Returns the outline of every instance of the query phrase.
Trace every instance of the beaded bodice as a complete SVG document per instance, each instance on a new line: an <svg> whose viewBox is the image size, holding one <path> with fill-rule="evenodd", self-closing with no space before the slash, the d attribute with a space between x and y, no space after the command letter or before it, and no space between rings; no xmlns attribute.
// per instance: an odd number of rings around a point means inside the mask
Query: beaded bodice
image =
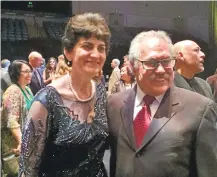
<svg viewBox="0 0 217 177"><path fill-rule="evenodd" d="M93 177L97 176L102 177L107 176L104 167L102 160L106 145L106 139L108 135L108 129L106 113L106 93L104 88L100 83L96 87L96 97L94 109L95 111L95 117L92 123L83 122L82 124L79 120L73 118L73 115L70 115L67 108L63 104L62 100L56 89L50 86L43 89L35 97L34 102L39 102L46 108L48 116L44 119L39 117L30 116L24 131L22 144L20 170L20 175L23 171L26 176L49 176L56 177L54 176L75 177L73 176L81 177L85 176ZM33 103L32 109L36 109Z"/></svg>

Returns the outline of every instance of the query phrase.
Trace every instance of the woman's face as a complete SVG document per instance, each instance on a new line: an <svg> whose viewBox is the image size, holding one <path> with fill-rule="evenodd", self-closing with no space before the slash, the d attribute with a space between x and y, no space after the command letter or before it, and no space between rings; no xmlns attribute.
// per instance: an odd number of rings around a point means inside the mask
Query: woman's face
<svg viewBox="0 0 217 177"><path fill-rule="evenodd" d="M105 42L102 41L97 39L98 38L91 36L93 37L87 38L81 37L77 43L71 51L65 51L67 58L72 61L72 71L74 71L80 74L84 74L89 76L91 77L96 76L99 71L101 71L106 59L106 47Z"/></svg>
<svg viewBox="0 0 217 177"><path fill-rule="evenodd" d="M20 72L20 76L18 80L18 83L21 85L28 85L31 81L32 76L32 72L31 68L27 65L26 64L22 64Z"/></svg>
<svg viewBox="0 0 217 177"><path fill-rule="evenodd" d="M55 68L56 64L55 60L54 59L50 59L49 63L51 68Z"/></svg>
<svg viewBox="0 0 217 177"><path fill-rule="evenodd" d="M125 81L130 79L130 75L129 77L127 70L127 67L122 67L120 72L121 76L121 79Z"/></svg>

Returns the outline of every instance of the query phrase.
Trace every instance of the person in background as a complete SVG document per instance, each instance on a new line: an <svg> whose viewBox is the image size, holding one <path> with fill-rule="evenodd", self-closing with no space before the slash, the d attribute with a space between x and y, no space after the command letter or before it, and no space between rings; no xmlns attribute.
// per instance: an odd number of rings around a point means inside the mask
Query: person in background
<svg viewBox="0 0 217 177"><path fill-rule="evenodd" d="M30 108L33 97L33 95L30 89L27 85L31 82L32 73L33 69L27 61L21 60L15 60L10 64L9 69L9 73L11 80L13 84L7 88L3 96L2 101L1 123L2 127L1 129L2 153L3 163L5 163L4 159L13 154L17 156L20 154L21 146L22 129L26 121L27 113ZM9 175L17 175L18 171L18 162L15 170L14 168L13 174L10 171L4 170L4 164L3 165L3 171Z"/></svg>
<svg viewBox="0 0 217 177"><path fill-rule="evenodd" d="M66 64L64 59L59 59L56 67L56 70L54 79L57 79L65 75L71 71L71 67L70 67Z"/></svg>
<svg viewBox="0 0 217 177"><path fill-rule="evenodd" d="M57 63L56 59L53 57L51 57L48 61L46 67L46 68L43 73L43 80L45 85L47 85L52 82L53 79L55 79L55 75Z"/></svg>
<svg viewBox="0 0 217 177"><path fill-rule="evenodd" d="M49 84L36 95L28 116L28 121L25 127L22 143L22 147L20 165L20 176L41 176L58 177L62 176L73 177L108 177L103 162L103 156L107 146L108 128L106 110L106 91L102 84L95 83L92 79L103 68L109 48L111 34L104 18L100 15L96 13L85 13L76 15L69 19L62 39L64 54L72 70L67 74Z"/></svg>
<svg viewBox="0 0 217 177"><path fill-rule="evenodd" d="M113 59L111 63L111 68L112 66L113 70L110 76L108 83L108 94L109 96L112 92L112 90L115 85L115 83L119 81L120 79L120 68L119 70L120 60L118 59Z"/></svg>
<svg viewBox="0 0 217 177"><path fill-rule="evenodd" d="M112 94L126 90L134 87L135 85L135 77L132 70L129 65L124 65L123 67L122 65L120 72L121 76L120 81L118 81L115 85L112 90Z"/></svg>
<svg viewBox="0 0 217 177"><path fill-rule="evenodd" d="M200 46L195 42L190 40L186 40L178 42L174 45L175 57L176 61L175 68L176 71L175 74L174 84L178 87L184 88L198 93L207 97L214 100L214 99L210 85L204 80L194 76L197 74L204 71L204 67L203 62L204 64L205 55L201 50Z"/></svg>
<svg viewBox="0 0 217 177"><path fill-rule="evenodd" d="M30 87L33 94L34 96L40 89L44 88L45 84L44 85L43 77L41 73L40 68L41 67L43 58L41 54L36 51L32 51L29 55L28 60L29 58L29 64L32 66L33 70L32 78L30 83Z"/></svg>
<svg viewBox="0 0 217 177"><path fill-rule="evenodd" d="M217 165L217 151L216 147L217 143L217 106L214 101L199 94L185 89L179 88L173 85L174 75L173 68L175 64L173 45L169 36L163 31L146 31L140 33L132 40L129 51L129 59L132 64L137 83L135 87L119 93L113 94L108 98L107 109L107 113L109 126L111 151L110 176L114 177L217 177L216 169Z"/></svg>
<svg viewBox="0 0 217 177"><path fill-rule="evenodd" d="M217 102L217 68L214 74L215 75L210 76L206 79L207 83L211 86L214 96L215 102Z"/></svg>
<svg viewBox="0 0 217 177"><path fill-rule="evenodd" d="M8 68L11 62L9 62L11 61L7 59L3 59L1 62L1 68L6 71L8 71Z"/></svg>
<svg viewBox="0 0 217 177"><path fill-rule="evenodd" d="M62 54L58 56L58 62L62 60L64 61L65 60L64 55L65 54Z"/></svg>
<svg viewBox="0 0 217 177"><path fill-rule="evenodd" d="M122 58L124 59L123 66L130 66L129 56L127 55L126 55Z"/></svg>
<svg viewBox="0 0 217 177"><path fill-rule="evenodd" d="M42 76L43 74L43 73L46 68L46 62L45 58L42 58L42 63L40 67L40 72Z"/></svg>
<svg viewBox="0 0 217 177"><path fill-rule="evenodd" d="M103 73L103 71L102 70L98 72L96 76L93 77L93 80L98 83L102 83L105 87L105 79Z"/></svg>

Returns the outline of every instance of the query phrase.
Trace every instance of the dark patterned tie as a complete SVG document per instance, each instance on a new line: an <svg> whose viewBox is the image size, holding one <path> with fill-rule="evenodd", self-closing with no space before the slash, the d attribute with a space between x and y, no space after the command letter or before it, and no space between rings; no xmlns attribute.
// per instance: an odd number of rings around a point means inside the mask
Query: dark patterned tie
<svg viewBox="0 0 217 177"><path fill-rule="evenodd" d="M140 146L149 127L151 120L151 113L149 105L152 104L155 99L156 98L148 95L147 95L143 97L144 104L142 108L139 112L134 120L133 125L134 123L134 130L136 141L137 149Z"/></svg>

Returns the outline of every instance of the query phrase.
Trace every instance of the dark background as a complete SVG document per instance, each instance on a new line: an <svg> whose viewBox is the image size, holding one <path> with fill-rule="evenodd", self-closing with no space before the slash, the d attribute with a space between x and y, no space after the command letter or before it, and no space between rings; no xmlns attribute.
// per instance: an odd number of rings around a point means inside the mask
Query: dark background
<svg viewBox="0 0 217 177"><path fill-rule="evenodd" d="M44 12L48 13L48 12L52 13L56 13L67 16L71 16L72 14L72 1L1 1L1 8L4 9L16 10L29 11L40 12Z"/></svg>

